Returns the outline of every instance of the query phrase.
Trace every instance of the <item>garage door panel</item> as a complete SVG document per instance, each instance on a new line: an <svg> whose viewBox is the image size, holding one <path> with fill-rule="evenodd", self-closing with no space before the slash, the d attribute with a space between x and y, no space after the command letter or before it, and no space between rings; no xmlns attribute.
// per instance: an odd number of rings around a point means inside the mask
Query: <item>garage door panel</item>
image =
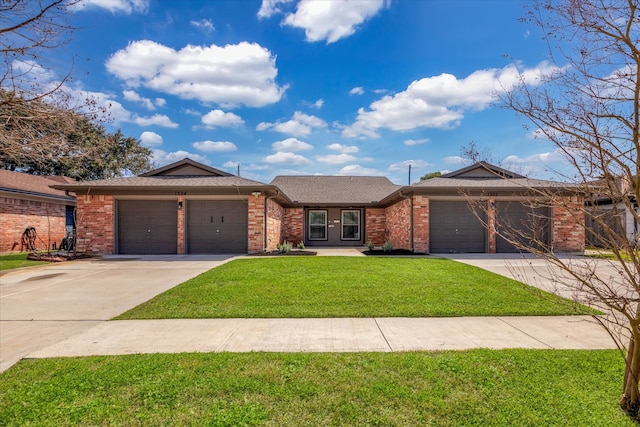
<svg viewBox="0 0 640 427"><path fill-rule="evenodd" d="M123 254L177 254L177 221L176 202L172 200L159 201L139 200L119 200L118 205L118 253Z"/></svg>
<svg viewBox="0 0 640 427"><path fill-rule="evenodd" d="M526 203L502 201L496 203L496 252L501 253L516 253L521 251L518 246L542 248L542 246L549 244L550 228L549 207L533 207Z"/></svg>
<svg viewBox="0 0 640 427"><path fill-rule="evenodd" d="M196 201L188 201L187 220L188 235L187 240L189 253L247 253L248 247L248 209L246 201Z"/></svg>
<svg viewBox="0 0 640 427"><path fill-rule="evenodd" d="M486 231L482 223L466 201L435 201L431 200L429 209L430 223L430 252L435 253L481 253L486 251Z"/></svg>

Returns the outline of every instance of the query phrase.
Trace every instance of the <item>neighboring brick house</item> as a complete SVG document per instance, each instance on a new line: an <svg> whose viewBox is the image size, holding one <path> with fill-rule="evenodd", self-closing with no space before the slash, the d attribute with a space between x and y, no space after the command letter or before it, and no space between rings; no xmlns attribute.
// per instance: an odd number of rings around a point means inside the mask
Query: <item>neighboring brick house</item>
<svg viewBox="0 0 640 427"><path fill-rule="evenodd" d="M397 186L384 177L308 176L278 176L268 185L229 174L186 159L139 176L61 185L54 188L76 191L78 216L78 249L96 252L130 254L153 253L251 253L272 250L284 240L309 246L362 246L369 242L379 246L388 241L395 247L426 253L461 252L512 252L518 250L500 235L504 224L516 225L525 238L531 231L539 242L547 244L557 251L584 251L583 197L574 188L562 183L530 179L485 163L480 163L443 176L409 186ZM480 203L487 209L470 210L472 203ZM541 198L541 191L549 195Z"/></svg>
<svg viewBox="0 0 640 427"><path fill-rule="evenodd" d="M22 236L26 228L33 227L37 230L36 249L43 250L57 246L73 227L73 211L75 204L75 198L64 191L50 188L51 185L75 182L70 178L55 176L36 176L24 173L5 170L0 170L0 252L5 252L13 250L20 250Z"/></svg>

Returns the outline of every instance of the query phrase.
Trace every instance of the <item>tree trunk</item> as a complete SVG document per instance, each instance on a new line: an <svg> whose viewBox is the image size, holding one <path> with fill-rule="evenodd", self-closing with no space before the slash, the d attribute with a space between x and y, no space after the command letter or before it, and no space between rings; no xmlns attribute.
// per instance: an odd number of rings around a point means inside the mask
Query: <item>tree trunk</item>
<svg viewBox="0 0 640 427"><path fill-rule="evenodd" d="M640 394L639 390L640 368L640 346L636 345L638 338L638 330L636 325L633 325L632 334L627 351L624 378L623 392L620 404L621 408L630 416L634 419L638 420L640 408Z"/></svg>

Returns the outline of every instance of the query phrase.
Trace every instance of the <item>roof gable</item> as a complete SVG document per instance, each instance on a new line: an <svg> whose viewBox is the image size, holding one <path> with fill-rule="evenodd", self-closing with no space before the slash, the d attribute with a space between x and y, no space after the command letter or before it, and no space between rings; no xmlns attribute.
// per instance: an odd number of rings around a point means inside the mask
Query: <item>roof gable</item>
<svg viewBox="0 0 640 427"><path fill-rule="evenodd" d="M488 163L483 161L481 161L470 166L441 176L443 178L452 178L475 179L491 179L500 178L511 179L526 178L523 176L518 174Z"/></svg>
<svg viewBox="0 0 640 427"><path fill-rule="evenodd" d="M39 176L26 173L0 169L0 191L6 191L10 192L66 199L73 200L73 197L67 196L64 191L50 188L51 185L62 183L73 183L76 181L71 178L60 176Z"/></svg>
<svg viewBox="0 0 640 427"><path fill-rule="evenodd" d="M139 175L141 177L170 176L217 176L226 177L233 176L232 174L205 165L187 158L184 159Z"/></svg>

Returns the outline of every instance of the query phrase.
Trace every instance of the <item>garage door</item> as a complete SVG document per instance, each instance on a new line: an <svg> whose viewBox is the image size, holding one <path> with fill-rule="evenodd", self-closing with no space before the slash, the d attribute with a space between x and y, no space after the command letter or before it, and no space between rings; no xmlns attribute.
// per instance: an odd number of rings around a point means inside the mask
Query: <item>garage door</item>
<svg viewBox="0 0 640 427"><path fill-rule="evenodd" d="M430 252L435 253L484 253L486 246L486 231L481 222L475 215L466 201L431 201L429 209L430 225Z"/></svg>
<svg viewBox="0 0 640 427"><path fill-rule="evenodd" d="M502 201L496 203L496 252L501 253L513 253L522 251L513 242L517 242L527 247L536 247L542 249L542 246L548 245L550 233L549 207L539 207L535 208L519 202L510 202Z"/></svg>
<svg viewBox="0 0 640 427"><path fill-rule="evenodd" d="M196 201L188 201L187 208L187 224L188 232L187 247L188 253L205 253L209 254L224 253L248 253L248 210L246 201Z"/></svg>
<svg viewBox="0 0 640 427"><path fill-rule="evenodd" d="M146 201L120 200L118 204L118 253L123 254L177 254L177 205L175 200L158 201L144 200Z"/></svg>

